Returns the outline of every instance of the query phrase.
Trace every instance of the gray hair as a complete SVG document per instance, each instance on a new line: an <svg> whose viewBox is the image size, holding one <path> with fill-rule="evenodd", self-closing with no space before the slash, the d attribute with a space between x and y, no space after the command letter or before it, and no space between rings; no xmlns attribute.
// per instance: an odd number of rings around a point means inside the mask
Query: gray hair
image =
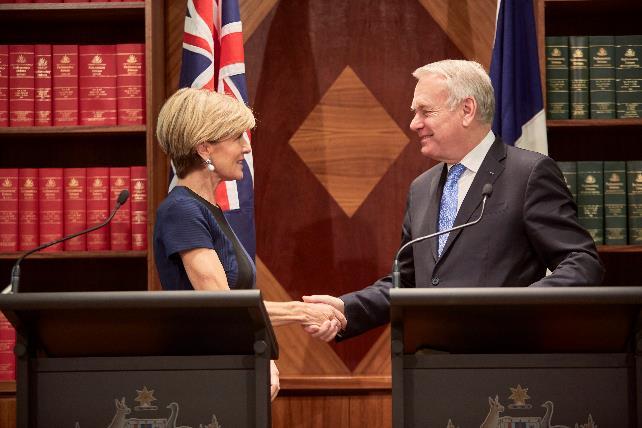
<svg viewBox="0 0 642 428"><path fill-rule="evenodd" d="M443 60L428 64L415 70L412 75L419 80L423 76L431 73L444 78L449 96L446 104L451 111L458 105L468 97L472 97L476 100L478 107L477 120L483 123L492 123L495 107L495 103L494 92L490 78L482 66L477 62L465 60Z"/></svg>

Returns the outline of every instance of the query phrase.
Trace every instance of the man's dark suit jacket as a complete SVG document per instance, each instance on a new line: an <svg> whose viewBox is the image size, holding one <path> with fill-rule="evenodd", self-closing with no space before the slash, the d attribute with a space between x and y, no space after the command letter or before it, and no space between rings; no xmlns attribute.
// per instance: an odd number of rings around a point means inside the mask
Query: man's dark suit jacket
<svg viewBox="0 0 642 428"><path fill-rule="evenodd" d="M401 287L410 287L587 286L601 284L604 271L591 236L577 221L576 206L559 169L552 159L537 153L508 146L496 139L482 163L458 212L454 225L459 225L478 218L481 209L482 187L490 182L494 188L481 221L475 225L450 233L441 259L437 257L437 239L429 239L408 248L400 255ZM401 245L415 238L436 232L441 195L447 171L446 164L440 163L421 175L411 183L403 226ZM348 338L389 321L389 290L392 285L391 276L386 276L365 289L342 296L348 323L340 338ZM547 268L553 272L550 276L544 276Z"/></svg>

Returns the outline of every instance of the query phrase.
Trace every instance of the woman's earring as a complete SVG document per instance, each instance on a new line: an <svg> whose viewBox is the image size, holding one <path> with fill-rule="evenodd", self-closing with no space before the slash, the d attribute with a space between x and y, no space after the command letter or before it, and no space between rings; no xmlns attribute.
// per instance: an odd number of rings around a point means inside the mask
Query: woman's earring
<svg viewBox="0 0 642 428"><path fill-rule="evenodd" d="M210 159L206 159L205 161L206 167L208 170L208 171L213 172L215 171L215 167Z"/></svg>

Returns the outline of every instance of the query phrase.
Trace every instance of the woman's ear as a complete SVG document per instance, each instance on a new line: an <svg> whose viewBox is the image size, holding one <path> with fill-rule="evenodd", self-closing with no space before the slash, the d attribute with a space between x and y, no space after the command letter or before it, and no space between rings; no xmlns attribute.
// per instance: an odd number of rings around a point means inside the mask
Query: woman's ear
<svg viewBox="0 0 642 428"><path fill-rule="evenodd" d="M202 143L198 143L196 147L196 151L199 156L203 158L208 158L209 156L208 144L205 142L200 142Z"/></svg>

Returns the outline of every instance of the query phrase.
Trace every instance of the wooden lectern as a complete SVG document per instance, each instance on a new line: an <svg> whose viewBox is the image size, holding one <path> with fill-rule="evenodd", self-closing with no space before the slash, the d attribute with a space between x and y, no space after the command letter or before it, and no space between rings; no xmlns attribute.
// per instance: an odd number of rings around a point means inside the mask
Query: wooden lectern
<svg viewBox="0 0 642 428"><path fill-rule="evenodd" d="M548 428L555 426L594 428L642 426L642 342L641 329L642 287L596 287L592 288L485 288L391 289L391 320L393 396L393 423L395 427L444 427Z"/></svg>
<svg viewBox="0 0 642 428"><path fill-rule="evenodd" d="M217 292L166 291L162 292L29 293L0 296L0 308L17 330L17 422L20 427L67 427L71 428L116 427L153 427L173 428L181 426L197 427L271 427L269 361L278 355L277 345L259 290Z"/></svg>

